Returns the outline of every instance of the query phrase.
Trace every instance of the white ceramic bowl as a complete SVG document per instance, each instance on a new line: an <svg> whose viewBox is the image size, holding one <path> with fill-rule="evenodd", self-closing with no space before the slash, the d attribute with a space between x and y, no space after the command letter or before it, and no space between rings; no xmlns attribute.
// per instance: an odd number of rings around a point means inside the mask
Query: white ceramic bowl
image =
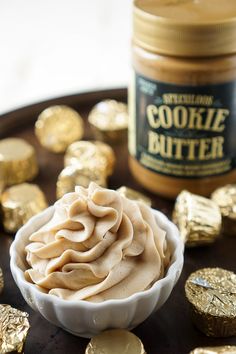
<svg viewBox="0 0 236 354"><path fill-rule="evenodd" d="M134 294L126 299L116 300L108 300L101 303L93 303L86 301L70 301L61 299L53 295L46 294L39 291L36 286L26 281L24 275L24 271L27 267L25 259L26 255L24 250L29 241L29 236L44 224L49 221L54 211L54 207L50 207L31 219L18 231L10 249L10 253L11 259L10 264L12 275L24 298L28 305L38 312L49 321L58 326L75 335L86 337L90 337L108 328L122 328L131 329L141 323L151 314L162 306L169 296L180 275L183 264L183 245L179 236L178 230L174 224L165 216L159 211L153 210L155 216L158 224L162 228L167 231L167 239L172 253L171 262L164 278L155 282L151 288L145 291Z"/></svg>

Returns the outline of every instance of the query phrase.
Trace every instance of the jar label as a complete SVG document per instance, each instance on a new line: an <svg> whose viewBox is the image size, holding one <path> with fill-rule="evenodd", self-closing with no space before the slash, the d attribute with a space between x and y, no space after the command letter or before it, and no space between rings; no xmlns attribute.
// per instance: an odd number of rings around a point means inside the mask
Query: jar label
<svg viewBox="0 0 236 354"><path fill-rule="evenodd" d="M155 172L169 176L191 178L198 178L223 174L235 168L236 136L236 82L201 86L190 86L178 85L151 80L136 73L133 80L129 94L130 119L129 126L129 153L138 160L141 165Z"/></svg>

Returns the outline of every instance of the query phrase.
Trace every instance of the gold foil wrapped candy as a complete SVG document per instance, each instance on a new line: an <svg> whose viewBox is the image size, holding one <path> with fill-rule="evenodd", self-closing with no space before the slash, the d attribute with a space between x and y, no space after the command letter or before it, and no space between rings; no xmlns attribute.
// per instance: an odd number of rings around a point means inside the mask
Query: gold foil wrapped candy
<svg viewBox="0 0 236 354"><path fill-rule="evenodd" d="M45 197L43 193L37 185L25 183L13 186L5 190L5 191L2 195L2 203L3 223L5 230L9 232L15 232L23 225L32 217L44 209L48 206Z"/></svg>
<svg viewBox="0 0 236 354"><path fill-rule="evenodd" d="M211 198L219 207L222 215L222 229L225 234L234 235L236 235L236 184L232 185L232 184L217 189L212 193Z"/></svg>
<svg viewBox="0 0 236 354"><path fill-rule="evenodd" d="M112 148L108 145L104 143L96 141L79 141L70 145L67 150L64 159L64 165L67 166L74 165L78 165L82 167L85 167L98 170L106 176L110 176L113 173L115 161L115 155Z"/></svg>
<svg viewBox="0 0 236 354"><path fill-rule="evenodd" d="M151 199L149 198L145 195L133 189L129 188L125 186L121 186L121 187L117 189L117 193L118 192L125 197L132 200L141 201L148 205L149 206L151 206Z"/></svg>
<svg viewBox="0 0 236 354"><path fill-rule="evenodd" d="M57 199L61 198L64 194L75 191L75 186L79 185L85 188L89 187L90 182L92 181L101 186L106 188L106 180L105 176L95 169L93 169L77 165L72 165L64 168L61 172L58 177L57 184Z"/></svg>
<svg viewBox="0 0 236 354"><path fill-rule="evenodd" d="M128 118L128 112L127 105L121 102L118 102L114 100L104 100L95 105L89 114L88 120L92 127L94 131L96 138L103 141L114 143L126 140L127 136Z"/></svg>
<svg viewBox="0 0 236 354"><path fill-rule="evenodd" d="M191 313L193 321L198 329L203 332L208 336L217 337L224 337L236 335L236 276L233 272L218 268L203 268L191 274L187 280L185 286L185 293L190 305Z"/></svg>
<svg viewBox="0 0 236 354"><path fill-rule="evenodd" d="M26 340L27 334L30 327L28 319L28 314L26 313L11 307L10 305L0 305L0 353L2 354L15 352L22 353L25 340Z"/></svg>
<svg viewBox="0 0 236 354"><path fill-rule="evenodd" d="M8 186L32 180L36 176L38 172L38 167L34 148L28 143L22 139L18 138L7 138L0 141L0 159L1 163L0 167L3 175L0 179L4 178L4 184Z"/></svg>
<svg viewBox="0 0 236 354"><path fill-rule="evenodd" d="M0 295L3 290L4 286L4 281L2 269L0 267Z"/></svg>
<svg viewBox="0 0 236 354"><path fill-rule="evenodd" d="M130 332L122 329L116 329L112 330L108 330L92 338L87 347L85 354L98 354L100 353L105 354L146 354L144 347L141 341L137 336Z"/></svg>
<svg viewBox="0 0 236 354"><path fill-rule="evenodd" d="M1 200L1 195L4 189L5 185L5 180L4 176L3 163L4 162L0 161L0 202Z"/></svg>
<svg viewBox="0 0 236 354"><path fill-rule="evenodd" d="M236 354L236 346L220 346L218 347L213 347L197 348L190 352L190 354Z"/></svg>
<svg viewBox="0 0 236 354"><path fill-rule="evenodd" d="M219 236L221 228L221 214L219 208L215 202L207 198L190 193L187 191L182 191L177 197L173 213L173 221L179 228L181 237L184 243L188 246L194 246L208 244L212 243Z"/></svg>
<svg viewBox="0 0 236 354"><path fill-rule="evenodd" d="M100 141L94 141L93 143L95 144L103 156L106 158L107 162L107 168L106 173L108 176L112 175L112 174L114 170L116 159L115 154L112 148L107 144Z"/></svg>
<svg viewBox="0 0 236 354"><path fill-rule="evenodd" d="M42 146L49 150L53 152L58 153L64 152L69 145L75 141L81 139L84 133L84 124L82 119L78 112L71 108L63 105L58 105L56 106L52 106L44 110L39 116L35 124L35 133L38 139Z"/></svg>

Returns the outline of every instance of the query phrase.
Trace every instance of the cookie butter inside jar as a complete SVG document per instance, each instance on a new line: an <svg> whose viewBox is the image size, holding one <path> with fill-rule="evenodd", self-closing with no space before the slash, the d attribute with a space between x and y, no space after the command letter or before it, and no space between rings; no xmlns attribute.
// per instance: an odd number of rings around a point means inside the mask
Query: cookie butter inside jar
<svg viewBox="0 0 236 354"><path fill-rule="evenodd" d="M236 126L236 108L234 100L236 85L236 0L223 1L217 0L136 0L134 4L133 27L133 74L129 94L130 119L129 124L129 162L131 170L137 180L149 190L173 198L183 189L206 196L219 186L236 180L235 160L236 142L235 138Z"/></svg>

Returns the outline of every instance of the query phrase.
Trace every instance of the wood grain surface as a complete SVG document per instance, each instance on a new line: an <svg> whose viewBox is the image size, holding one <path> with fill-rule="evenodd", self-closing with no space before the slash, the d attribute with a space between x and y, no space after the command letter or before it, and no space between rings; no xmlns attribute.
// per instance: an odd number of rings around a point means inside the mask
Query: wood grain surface
<svg viewBox="0 0 236 354"><path fill-rule="evenodd" d="M208 338L194 327L189 316L188 307L184 294L184 283L190 273L202 267L213 267L218 266L236 272L236 238L221 237L214 245L206 247L187 249L185 253L185 264L180 280L165 305L157 312L151 316L143 323L132 331L141 338L148 354L187 354L194 348L198 346L213 346L227 344L236 345L236 337L221 339ZM110 98L126 101L127 93L125 89L102 91L63 97L30 106L11 112L0 117L0 138L14 136L23 138L35 146L40 169L40 173L34 182L39 184L51 205L55 200L55 186L57 177L63 166L63 155L56 155L45 150L38 143L34 134L34 123L39 113L45 108L53 104L66 104L78 110L86 122L88 112L94 104L103 99ZM12 278L9 266L9 248L14 236L5 233L1 227L0 232L0 266L3 270L5 279L5 287L3 292L0 296L0 303L7 303L29 313L31 328L25 346L24 354L80 354L84 353L88 340L70 334L46 321L41 315L33 311L25 302ZM109 181L110 188L117 188L122 185L126 185L144 192L144 190L138 185L130 174L127 162L127 146L125 144L115 146L117 161L115 172ZM146 192L145 193L153 199L153 206L170 217L174 203ZM92 138L88 124L86 123L86 139Z"/></svg>

